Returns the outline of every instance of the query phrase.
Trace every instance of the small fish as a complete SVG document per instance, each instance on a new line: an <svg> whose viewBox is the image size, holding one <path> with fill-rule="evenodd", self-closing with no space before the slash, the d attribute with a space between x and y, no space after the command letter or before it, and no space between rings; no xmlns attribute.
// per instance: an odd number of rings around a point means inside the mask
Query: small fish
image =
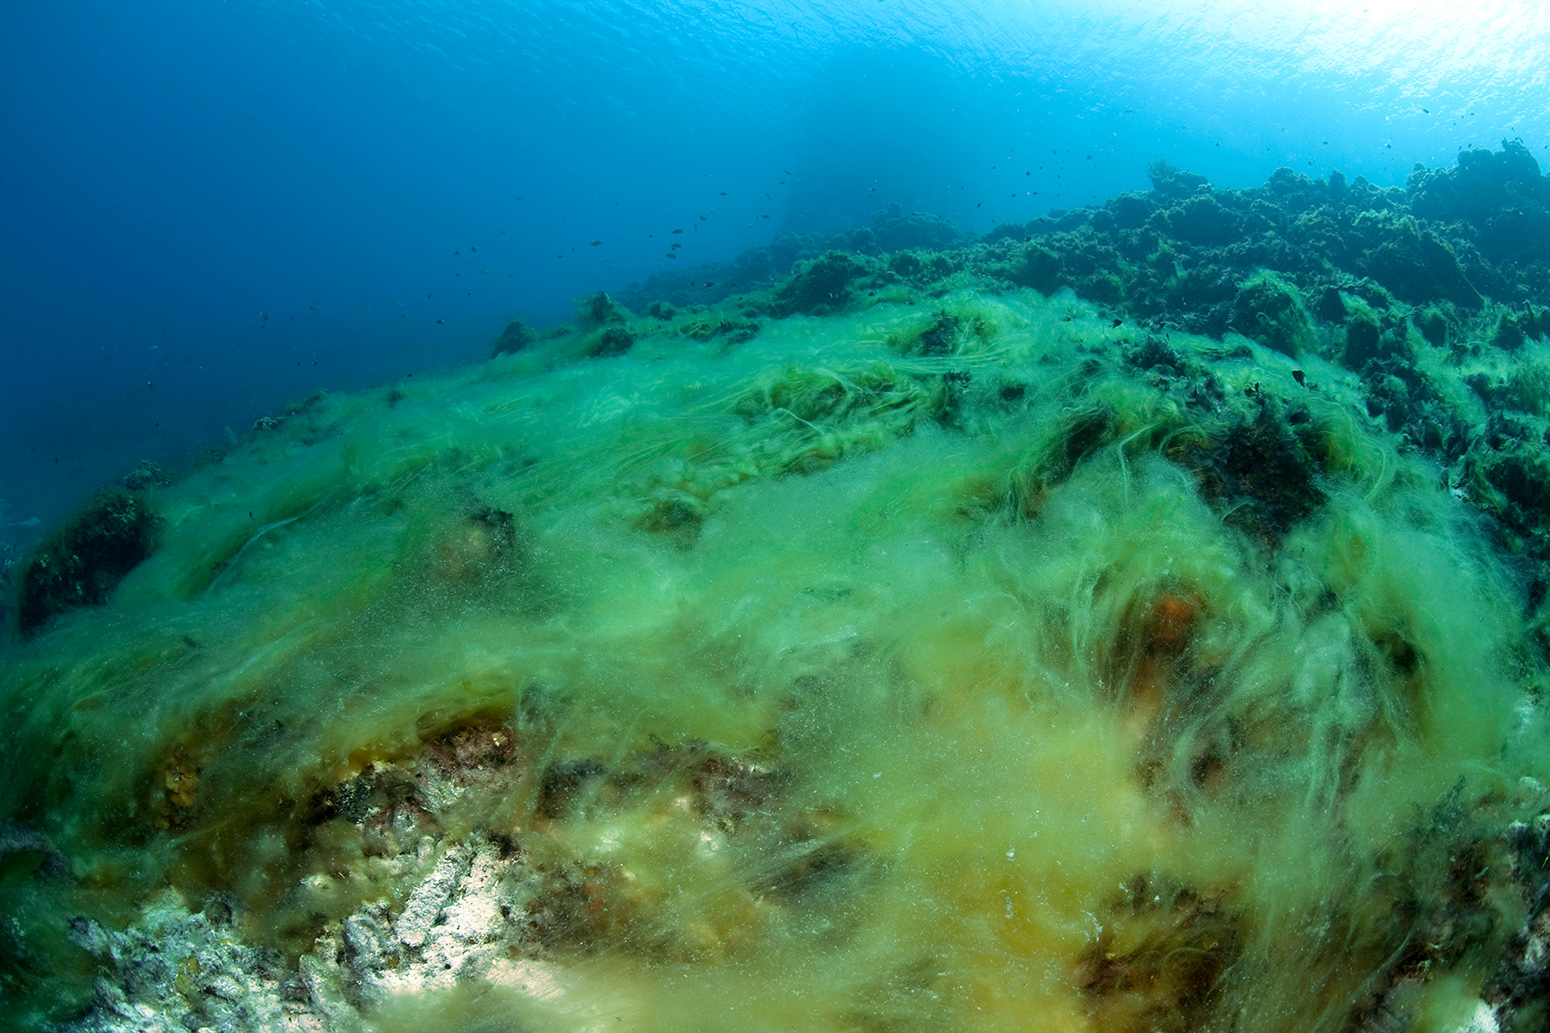
<svg viewBox="0 0 1550 1033"><path fill-rule="evenodd" d="M591 242L590 246L600 246L603 242L600 240L595 240Z"/></svg>
<svg viewBox="0 0 1550 1033"><path fill-rule="evenodd" d="M665 254L665 257L672 259L677 259L676 253L670 252Z"/></svg>
<svg viewBox="0 0 1550 1033"><path fill-rule="evenodd" d="M476 247L471 246L469 249L471 253L473 253L477 251Z"/></svg>
<svg viewBox="0 0 1550 1033"><path fill-rule="evenodd" d="M1306 377L1304 371L1300 369L1294 369L1292 372L1293 377L1300 386L1306 386Z"/></svg>
<svg viewBox="0 0 1550 1033"><path fill-rule="evenodd" d="M1112 319L1111 328L1117 328L1122 325L1123 321L1122 319L1116 319Z"/></svg>
<svg viewBox="0 0 1550 1033"><path fill-rule="evenodd" d="M698 217L700 221L708 221L706 216L702 215Z"/></svg>
<svg viewBox="0 0 1550 1033"><path fill-rule="evenodd" d="M682 234L684 231L680 228L675 228L672 232L672 234Z"/></svg>
<svg viewBox="0 0 1550 1033"><path fill-rule="evenodd" d="M439 318L436 321L437 324L444 324L446 320Z"/></svg>
<svg viewBox="0 0 1550 1033"><path fill-rule="evenodd" d="M720 196L728 196L727 192L723 191L721 193L720 191Z"/></svg>

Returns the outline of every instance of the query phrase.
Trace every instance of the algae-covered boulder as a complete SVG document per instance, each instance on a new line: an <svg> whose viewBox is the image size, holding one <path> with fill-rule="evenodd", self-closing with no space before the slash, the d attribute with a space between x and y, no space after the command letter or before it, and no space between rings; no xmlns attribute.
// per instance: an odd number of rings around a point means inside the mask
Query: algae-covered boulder
<svg viewBox="0 0 1550 1033"><path fill-rule="evenodd" d="M1205 194L1190 197L1181 204L1167 211L1168 226L1175 237L1189 243L1207 245L1223 245L1236 239L1242 234L1242 219L1226 208L1213 196Z"/></svg>
<svg viewBox="0 0 1550 1033"><path fill-rule="evenodd" d="M594 344L589 348L589 354L599 357L614 357L625 354L634 344L637 337L623 326L613 325L604 328Z"/></svg>
<svg viewBox="0 0 1550 1033"><path fill-rule="evenodd" d="M953 222L933 213L911 212L905 213L900 205L892 205L887 209L874 214L870 228L871 240L875 247L888 252L909 249L935 249L963 246L973 239ZM854 246L857 251L870 251L868 247Z"/></svg>
<svg viewBox="0 0 1550 1033"><path fill-rule="evenodd" d="M1126 193L1108 202L1105 207L1113 216L1117 226L1123 229L1139 229L1147 220L1154 209L1153 203L1145 194L1135 193Z"/></svg>
<svg viewBox="0 0 1550 1033"><path fill-rule="evenodd" d="M99 605L106 601L121 579L153 552L159 520L142 495L126 490L109 488L99 491L79 513L42 542L25 562L18 579L17 618L21 632L31 635L51 618L72 608Z"/></svg>
<svg viewBox="0 0 1550 1033"><path fill-rule="evenodd" d="M1483 230L1508 211L1539 214L1550 201L1550 180L1543 176L1537 159L1521 140L1503 141L1499 152L1477 149L1461 151L1455 169L1428 169L1419 166L1406 181L1413 209L1418 216L1443 221L1464 220ZM1504 242L1489 233L1484 235L1490 249L1499 253L1513 251L1512 247L1501 247Z"/></svg>
<svg viewBox="0 0 1550 1033"><path fill-rule="evenodd" d="M801 266L775 293L770 305L771 313L781 317L797 314L818 315L843 309L849 300L851 282L865 274L865 267L848 254L838 251L831 251L822 256Z"/></svg>
<svg viewBox="0 0 1550 1033"><path fill-rule="evenodd" d="M1148 166L1147 172L1155 193L1165 198L1176 200L1186 198L1203 189L1209 189L1209 180L1199 174L1181 170L1165 160L1157 160Z"/></svg>
<svg viewBox="0 0 1550 1033"><path fill-rule="evenodd" d="M1280 277L1268 271L1263 272L1243 282L1234 305L1232 329L1274 350L1293 357L1313 348L1317 343L1311 321L1299 292Z"/></svg>
<svg viewBox="0 0 1550 1033"><path fill-rule="evenodd" d="M594 330L607 325L628 322L629 312L606 292L599 291L578 301L578 312L577 325L584 330Z"/></svg>
<svg viewBox="0 0 1550 1033"><path fill-rule="evenodd" d="M1365 223L1370 235L1367 248L1356 262L1357 269L1381 283L1399 297L1411 303L1422 303L1434 299L1445 299L1465 307L1480 307L1482 298L1461 267L1453 249L1434 232L1420 228L1412 218L1402 219L1374 219Z"/></svg>
<svg viewBox="0 0 1550 1033"><path fill-rule="evenodd" d="M1062 284L1063 264L1061 257L1047 247L1037 243L1030 243L1022 251L1018 260L1009 267L1006 278L1018 285L1032 288L1046 295L1054 293Z"/></svg>
<svg viewBox="0 0 1550 1033"><path fill-rule="evenodd" d="M491 357L516 353L522 351L537 341L537 336L521 318L514 318L506 326L493 345Z"/></svg>
<svg viewBox="0 0 1550 1033"><path fill-rule="evenodd" d="M160 465L149 460L142 460L122 481L123 487L132 492L141 492L153 487L164 487L170 485L173 479L172 474Z"/></svg>

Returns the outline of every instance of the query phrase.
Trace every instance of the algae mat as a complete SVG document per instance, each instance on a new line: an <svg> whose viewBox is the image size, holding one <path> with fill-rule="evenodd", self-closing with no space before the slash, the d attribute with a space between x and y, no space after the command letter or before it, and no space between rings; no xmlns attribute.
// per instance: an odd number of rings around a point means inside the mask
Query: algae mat
<svg viewBox="0 0 1550 1033"><path fill-rule="evenodd" d="M838 314L776 317L734 304L638 319L598 298L576 328L515 336L510 355L356 396L318 395L173 484L148 483L103 511L148 544L115 588L53 581L97 606L47 606L5 657L4 988L12 1014L73 1029L1113 1031L1459 1029L1508 988L1545 829L1525 823L1545 807L1541 662L1523 626L1524 599L1460 494L1367 417L1352 373L1245 340L1139 333L1076 298L966 284L927 292L883 288Z"/></svg>

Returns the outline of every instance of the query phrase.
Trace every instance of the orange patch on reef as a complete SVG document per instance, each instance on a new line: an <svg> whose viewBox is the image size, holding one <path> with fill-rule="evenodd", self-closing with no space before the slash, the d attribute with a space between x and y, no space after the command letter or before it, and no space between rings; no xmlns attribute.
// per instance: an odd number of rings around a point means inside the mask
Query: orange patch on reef
<svg viewBox="0 0 1550 1033"><path fill-rule="evenodd" d="M1139 646L1123 697L1128 711L1124 728L1133 741L1138 741L1148 733L1163 706L1174 677L1175 661L1185 653L1192 640L1204 609L1204 602L1194 592L1170 591L1159 595L1135 622L1139 634L1134 640Z"/></svg>

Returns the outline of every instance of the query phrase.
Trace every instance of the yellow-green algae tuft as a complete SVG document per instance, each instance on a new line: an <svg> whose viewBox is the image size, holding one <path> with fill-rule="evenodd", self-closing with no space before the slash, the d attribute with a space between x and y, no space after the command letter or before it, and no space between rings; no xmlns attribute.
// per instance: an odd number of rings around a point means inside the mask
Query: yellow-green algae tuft
<svg viewBox="0 0 1550 1033"><path fill-rule="evenodd" d="M43 837L64 869L44 878L43 849L7 855L5 990L39 1023L91 1007L91 934L65 935L72 915L111 931L224 900L232 939L276 949L306 1014L368 1029L1337 1031L1384 1020L1440 1029L1471 1010L1525 910L1498 830L1542 805L1545 748L1518 593L1463 504L1355 410L1355 377L1245 340L1139 339L1072 297L962 289L932 299L896 290L836 312L746 323L733 307L552 335L481 365L354 396L319 396L209 466L145 493L159 524L157 547L101 606L69 612L5 654L4 818ZM421 975L432 943L478 901L501 903L461 942L483 960L455 978ZM168 994L207 995L192 952ZM394 931L376 968L360 938L368 926Z"/></svg>

